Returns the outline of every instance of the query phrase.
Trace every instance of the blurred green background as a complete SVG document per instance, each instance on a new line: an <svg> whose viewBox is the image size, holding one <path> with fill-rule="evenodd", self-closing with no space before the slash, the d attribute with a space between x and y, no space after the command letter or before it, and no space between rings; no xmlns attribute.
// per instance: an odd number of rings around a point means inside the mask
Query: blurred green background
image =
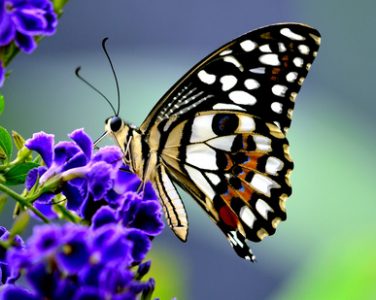
<svg viewBox="0 0 376 300"><path fill-rule="evenodd" d="M26 137L40 130L56 134L56 140L66 139L66 134L82 126L94 139L102 133L105 118L111 115L111 110L105 102L75 78L73 71L78 64L82 66L82 74L109 97L116 99L114 82L109 66L100 48L100 42L105 35L111 38L108 46L121 83L122 102L121 115L126 119L139 125L155 103L173 83L200 59L219 46L245 32L260 26L283 21L304 22L316 28L322 33L322 47L297 100L292 127L288 134L295 166L292 178L294 191L288 202L288 220L280 225L276 235L253 247L258 259L256 264L247 263L236 256L223 236L188 195L183 194L190 219L190 234L188 243L182 244L168 229L154 242L152 271L157 281L157 295L162 299L240 299L376 299L376 204L375 194L376 146L374 129L376 124L375 74L376 64L375 13L376 3L370 0L356 1L345 0L317 1L279 0L253 1L192 0L183 2L171 0L145 1L86 0L72 1L67 5L56 35L43 41L33 55L19 55L11 65L12 73L3 90L6 101L5 113L0 117L0 125L19 132ZM11 220L3 218L0 225L8 225Z"/></svg>

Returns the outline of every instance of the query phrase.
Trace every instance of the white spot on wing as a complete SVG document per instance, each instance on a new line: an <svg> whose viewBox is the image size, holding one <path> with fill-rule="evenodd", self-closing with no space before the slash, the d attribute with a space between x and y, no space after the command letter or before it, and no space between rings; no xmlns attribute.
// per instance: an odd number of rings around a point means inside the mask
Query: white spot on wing
<svg viewBox="0 0 376 300"><path fill-rule="evenodd" d="M223 91L227 91L231 89L236 85L237 81L236 77L232 75L225 75L220 78L220 82L222 83L222 89Z"/></svg>
<svg viewBox="0 0 376 300"><path fill-rule="evenodd" d="M308 46L303 44L302 44L298 46L298 48L301 54L306 55L308 55L310 50Z"/></svg>
<svg viewBox="0 0 376 300"><path fill-rule="evenodd" d="M245 132L254 131L256 126L255 123L254 119L248 116L240 115L239 118L239 126L237 130L238 131Z"/></svg>
<svg viewBox="0 0 376 300"><path fill-rule="evenodd" d="M259 198L256 202L255 207L258 212L263 218L267 220L267 218L268 212L272 212L274 211L264 200L260 199Z"/></svg>
<svg viewBox="0 0 376 300"><path fill-rule="evenodd" d="M273 102L271 105L271 109L276 113L281 114L282 112L282 104L278 102Z"/></svg>
<svg viewBox="0 0 376 300"><path fill-rule="evenodd" d="M259 87L260 86L259 82L254 79L246 79L244 83L245 87L249 90L255 89Z"/></svg>
<svg viewBox="0 0 376 300"><path fill-rule="evenodd" d="M207 73L205 70L202 70L197 74L200 80L204 83L209 84L209 85L214 83L216 79L216 76L212 74Z"/></svg>
<svg viewBox="0 0 376 300"><path fill-rule="evenodd" d="M289 82L293 82L297 79L298 73L296 72L289 72L286 76L286 80Z"/></svg>
<svg viewBox="0 0 376 300"><path fill-rule="evenodd" d="M272 88L272 90L273 94L280 97L284 97L287 90L287 87L283 85L277 84L275 84Z"/></svg>
<svg viewBox="0 0 376 300"><path fill-rule="evenodd" d="M303 59L299 57L295 57L293 60L294 65L297 67L302 67L304 63Z"/></svg>
<svg viewBox="0 0 376 300"><path fill-rule="evenodd" d="M236 67L242 71L243 71L243 67L242 66L236 58L232 56L227 56L222 59L226 62L231 63L236 66Z"/></svg>
<svg viewBox="0 0 376 300"><path fill-rule="evenodd" d="M218 103L213 106L213 109L218 110L238 110L245 111L247 110L243 108L234 104L233 104Z"/></svg>
<svg viewBox="0 0 376 300"><path fill-rule="evenodd" d="M208 198L213 199L215 195L215 193L214 191L203 175L202 175L200 171L196 170L196 169L186 165L185 168L193 182L203 191Z"/></svg>
<svg viewBox="0 0 376 300"><path fill-rule="evenodd" d="M221 181L220 177L217 175L213 173L207 172L205 173L209 179L212 183L214 185L218 185Z"/></svg>
<svg viewBox="0 0 376 300"><path fill-rule="evenodd" d="M202 143L203 144L192 144L187 146L186 149L186 161L190 164L195 166L201 169L212 170L217 170L218 168L216 158L216 151L208 146Z"/></svg>
<svg viewBox="0 0 376 300"><path fill-rule="evenodd" d="M251 210L247 206L243 206L240 210L240 211L239 215L241 219L248 227L252 229L255 221L256 221L256 217Z"/></svg>
<svg viewBox="0 0 376 300"><path fill-rule="evenodd" d="M278 43L279 52L285 52L286 50L286 48L284 44L280 42L281 43Z"/></svg>
<svg viewBox="0 0 376 300"><path fill-rule="evenodd" d="M280 65L280 60L279 62L278 55L276 54L264 54L259 57L259 61L264 64L273 66L277 66Z"/></svg>
<svg viewBox="0 0 376 300"><path fill-rule="evenodd" d="M211 140L206 143L217 149L219 149L225 151L231 151L231 148L236 135L231 135L227 136L222 136Z"/></svg>
<svg viewBox="0 0 376 300"><path fill-rule="evenodd" d="M305 40L305 37L304 37L300 35L295 33L288 28L284 28L280 30L280 33L285 36L291 39L292 40L298 40L300 41Z"/></svg>
<svg viewBox="0 0 376 300"><path fill-rule="evenodd" d="M276 176L278 172L279 171L283 169L284 163L279 159L275 157L271 156L272 157L268 157L267 162L266 160L265 170L268 174Z"/></svg>
<svg viewBox="0 0 376 300"><path fill-rule="evenodd" d="M259 48L261 52L267 53L271 53L272 51L269 45L267 44L265 44L259 47Z"/></svg>
<svg viewBox="0 0 376 300"><path fill-rule="evenodd" d="M192 126L192 133L190 138L190 142L195 143L204 141L217 136L212 130L212 123L213 115L203 115L201 116L196 116L194 120Z"/></svg>
<svg viewBox="0 0 376 300"><path fill-rule="evenodd" d="M237 90L238 91L233 91L229 94L229 98L235 103L237 104L248 105L252 105L256 103L257 101L255 97L245 91Z"/></svg>
<svg viewBox="0 0 376 300"><path fill-rule="evenodd" d="M265 67L257 67L259 68L255 68L248 70L251 72L255 74L264 74L265 72Z"/></svg>
<svg viewBox="0 0 376 300"><path fill-rule="evenodd" d="M251 182L250 183L251 186L258 191L269 197L271 196L270 192L271 188L280 188L280 185L276 182L268 177L265 176L260 174L255 174L252 178Z"/></svg>
<svg viewBox="0 0 376 300"><path fill-rule="evenodd" d="M228 49L223 51L219 54L222 56L224 56L232 53L232 50L230 49Z"/></svg>
<svg viewBox="0 0 376 300"><path fill-rule="evenodd" d="M250 40L246 40L242 42L241 41L240 45L242 49L246 52L249 52L255 49L257 45L256 43Z"/></svg>
<svg viewBox="0 0 376 300"><path fill-rule="evenodd" d="M260 135L256 135L254 136L253 137L254 141L256 144L257 150L268 152L272 150L271 147L271 142L270 138Z"/></svg>

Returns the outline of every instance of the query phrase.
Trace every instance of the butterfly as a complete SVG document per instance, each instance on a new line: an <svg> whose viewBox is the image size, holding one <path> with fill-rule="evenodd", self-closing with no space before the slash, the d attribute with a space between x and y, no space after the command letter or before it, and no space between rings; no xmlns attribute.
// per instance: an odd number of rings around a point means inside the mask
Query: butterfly
<svg viewBox="0 0 376 300"><path fill-rule="evenodd" d="M304 24L292 23L282 23L267 26L247 33L226 44L206 57L185 74L157 103L139 128L125 122L116 114L106 120L105 131L114 137L124 154L124 162L145 182L150 180L158 192L168 225L179 239L186 242L188 231L188 218L183 202L175 186L177 184L191 195L222 231L238 255L247 260L254 261L255 257L246 241L258 242L275 233L278 224L286 219L285 203L291 192L290 176L293 166L289 151L289 145L286 135L290 125L296 96L317 54L321 39L318 31Z"/></svg>

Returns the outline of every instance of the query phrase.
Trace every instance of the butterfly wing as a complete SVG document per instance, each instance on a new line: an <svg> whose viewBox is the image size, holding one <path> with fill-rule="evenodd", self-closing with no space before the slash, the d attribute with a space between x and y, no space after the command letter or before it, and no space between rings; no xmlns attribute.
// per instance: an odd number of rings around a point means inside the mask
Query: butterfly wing
<svg viewBox="0 0 376 300"><path fill-rule="evenodd" d="M187 114L214 109L236 111L246 111L261 118L266 122L272 123L276 122L285 133L290 125L292 112L294 107L294 101L317 53L320 43L320 35L318 31L304 24L284 23L269 26L252 31L228 43L209 55L190 70L167 92L155 106L143 123L140 128L142 132L149 132L152 127L173 116L185 118Z"/></svg>
<svg viewBox="0 0 376 300"><path fill-rule="evenodd" d="M306 25L289 23L272 25L250 32L227 44L210 55L194 67L162 97L140 128L149 143L157 143L159 163L171 178L189 192L223 231L238 255L251 261L255 258L246 243L246 239L253 241L261 241L265 236L273 234L278 223L286 219L285 201L291 193L289 178L293 165L289 155L286 134L290 125L295 98L318 51L321 36L316 30ZM172 196L163 202L173 206ZM186 220L185 212L180 216ZM173 185L169 183L169 189L172 190ZM181 204L180 198L176 203Z"/></svg>

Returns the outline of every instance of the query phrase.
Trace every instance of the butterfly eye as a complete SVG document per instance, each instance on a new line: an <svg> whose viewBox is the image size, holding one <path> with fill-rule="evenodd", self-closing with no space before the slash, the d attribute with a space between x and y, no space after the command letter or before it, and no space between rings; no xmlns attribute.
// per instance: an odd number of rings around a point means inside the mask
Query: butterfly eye
<svg viewBox="0 0 376 300"><path fill-rule="evenodd" d="M110 123L110 127L112 131L113 132L117 132L122 126L123 122L120 117L115 116L111 118Z"/></svg>

